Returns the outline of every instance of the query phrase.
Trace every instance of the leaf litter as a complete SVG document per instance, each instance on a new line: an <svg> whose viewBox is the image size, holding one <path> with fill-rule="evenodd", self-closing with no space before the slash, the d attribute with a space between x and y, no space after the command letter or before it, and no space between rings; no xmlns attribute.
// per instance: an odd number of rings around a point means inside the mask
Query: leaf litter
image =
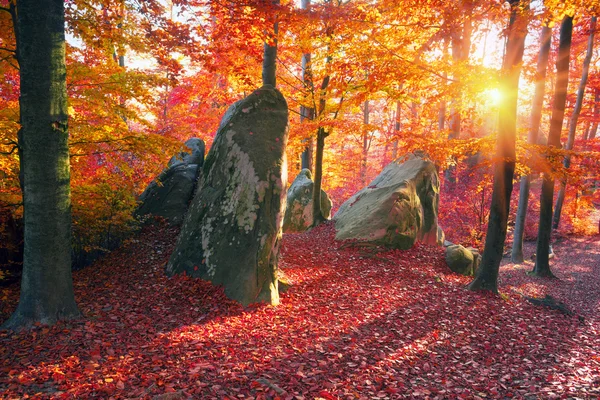
<svg viewBox="0 0 600 400"><path fill-rule="evenodd" d="M526 276L525 269L532 266L503 263L500 276L501 296L465 291L470 278L453 274L444 263L443 249L418 244L408 251L355 246L334 241L334 228L330 222L303 234L284 234L280 267L292 285L281 297L280 306L253 305L245 308L225 297L222 288L185 276L165 277L164 268L178 232L165 226L146 228L139 236L86 269L74 273L75 294L85 318L19 333L0 331L0 398L208 399L383 399L406 398L454 399L499 398L595 398L600 395L600 238L569 238L556 245L552 269L559 279L549 280ZM558 311L532 305L523 296L542 297L548 293L557 298L585 319L563 315ZM0 323L16 308L18 284L0 292Z"/></svg>

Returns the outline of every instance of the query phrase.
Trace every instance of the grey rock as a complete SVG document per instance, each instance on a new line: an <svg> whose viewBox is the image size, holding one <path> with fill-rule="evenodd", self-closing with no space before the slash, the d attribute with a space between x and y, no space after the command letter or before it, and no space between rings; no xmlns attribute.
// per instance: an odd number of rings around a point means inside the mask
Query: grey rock
<svg viewBox="0 0 600 400"><path fill-rule="evenodd" d="M196 164L201 166L203 162L204 158L205 150L205 142L198 138L191 138L185 142L178 154L172 157L168 163L168 167L171 167L182 164Z"/></svg>
<svg viewBox="0 0 600 400"><path fill-rule="evenodd" d="M287 192L287 202L283 225L283 232L304 232L313 224L313 190L314 184L310 170L304 168L293 182ZM332 201L324 190L321 190L321 208L322 214L325 219L329 219L331 215Z"/></svg>
<svg viewBox="0 0 600 400"><path fill-rule="evenodd" d="M444 241L443 233L438 225L439 179L435 166L422 152L414 152L391 162L368 186L357 193L343 204L334 217L336 230L336 239L341 240L351 239L358 241L371 242L392 248L407 249L413 246L417 240L427 244L442 245Z"/></svg>
<svg viewBox="0 0 600 400"><path fill-rule="evenodd" d="M277 305L279 299L277 273L277 265L285 204L286 170L285 153L288 131L288 111L287 104L281 93L267 84L230 107L223 118L203 166L197 190L185 220L174 251L166 267L167 274L185 273L191 276L209 280L218 285L223 285L227 296L245 305L255 302L266 302Z"/></svg>
<svg viewBox="0 0 600 400"><path fill-rule="evenodd" d="M156 179L151 182L141 195L139 199L140 203L135 213L139 217L151 215L165 218L171 225L180 225L183 221L195 189L199 174L203 163L204 151L204 142L196 137L188 140L180 152L169 161L168 166Z"/></svg>
<svg viewBox="0 0 600 400"><path fill-rule="evenodd" d="M451 270L457 273L468 276L473 276L479 263L480 257L479 253L466 248L461 245L451 245L446 248L445 260Z"/></svg>

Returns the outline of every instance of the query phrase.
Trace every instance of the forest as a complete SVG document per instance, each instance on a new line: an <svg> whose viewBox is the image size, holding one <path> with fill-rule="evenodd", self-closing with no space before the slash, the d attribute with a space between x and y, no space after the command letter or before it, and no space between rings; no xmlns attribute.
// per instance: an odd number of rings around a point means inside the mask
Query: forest
<svg viewBox="0 0 600 400"><path fill-rule="evenodd" d="M600 396L600 49L597 28L599 0L0 0L0 171L0 398L208 399L593 398Z"/></svg>

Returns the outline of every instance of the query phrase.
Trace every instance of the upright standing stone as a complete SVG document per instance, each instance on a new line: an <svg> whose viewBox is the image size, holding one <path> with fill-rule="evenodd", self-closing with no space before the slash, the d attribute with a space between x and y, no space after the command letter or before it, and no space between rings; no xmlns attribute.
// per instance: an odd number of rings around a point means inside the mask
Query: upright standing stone
<svg viewBox="0 0 600 400"><path fill-rule="evenodd" d="M224 286L226 295L246 305L255 302L278 303L277 263L280 243L282 220L285 207L286 165L285 152L288 130L288 110L286 101L279 91L269 85L265 85L230 107L221 122L213 144L205 160L197 190L185 219L176 247L167 265L167 274L186 273Z"/></svg>
<svg viewBox="0 0 600 400"><path fill-rule="evenodd" d="M140 203L135 213L139 217L150 215L163 217L173 225L181 225L183 221L194 192L204 159L205 144L200 138L190 138L179 152L171 158L166 169L154 180L149 184L139 198Z"/></svg>
<svg viewBox="0 0 600 400"><path fill-rule="evenodd" d="M293 182L287 192L287 202L283 225L283 231L291 233L298 232L303 232L309 229L313 223L313 190L314 184L310 170L304 168ZM322 214L325 219L329 219L331 215L332 201L324 190L321 190L321 206Z"/></svg>

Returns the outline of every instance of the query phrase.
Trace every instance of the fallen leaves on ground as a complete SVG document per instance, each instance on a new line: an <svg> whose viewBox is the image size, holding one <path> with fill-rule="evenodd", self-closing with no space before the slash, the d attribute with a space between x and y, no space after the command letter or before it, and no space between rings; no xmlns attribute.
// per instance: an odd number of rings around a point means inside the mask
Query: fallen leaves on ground
<svg viewBox="0 0 600 400"><path fill-rule="evenodd" d="M0 398L154 398L278 399L508 398L597 397L600 393L600 260L600 237L555 245L554 270L560 280L545 280L526 276L522 266L507 264L501 270L502 297L465 291L469 278L452 274L445 265L442 249L418 245L407 252L347 246L335 241L331 223L302 234L284 235L280 265L292 284L277 307L255 305L247 308L225 298L222 289L203 281L183 276L166 277L163 269L176 240L176 230L155 226L93 265L74 274L76 298L86 318L20 333L0 331ZM522 295L554 295L584 317L584 321L526 302ZM0 323L13 311L19 293L16 284L0 295Z"/></svg>

